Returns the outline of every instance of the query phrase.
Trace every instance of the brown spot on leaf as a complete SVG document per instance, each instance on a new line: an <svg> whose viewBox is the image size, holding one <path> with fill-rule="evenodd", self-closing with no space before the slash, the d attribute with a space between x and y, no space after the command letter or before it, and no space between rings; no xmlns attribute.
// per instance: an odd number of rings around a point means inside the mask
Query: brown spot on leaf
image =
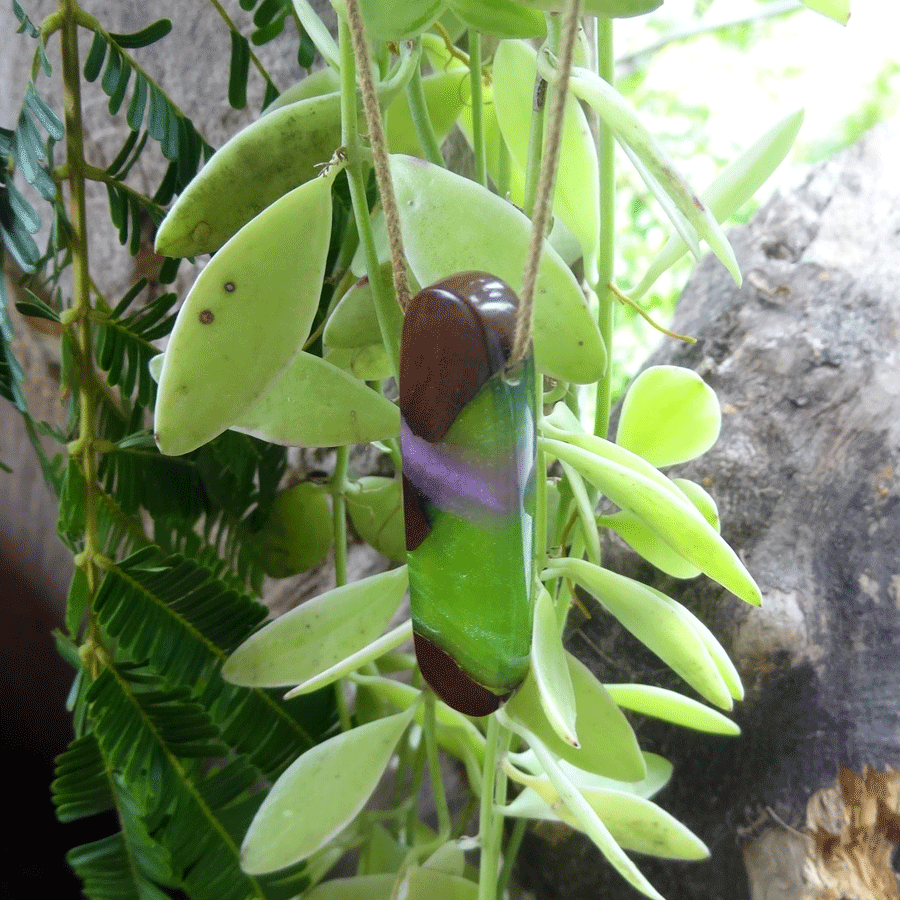
<svg viewBox="0 0 900 900"><path fill-rule="evenodd" d="M209 324L213 322L214 318L212 311L208 309L203 309L200 313L198 317L201 324Z"/></svg>
<svg viewBox="0 0 900 900"><path fill-rule="evenodd" d="M230 281L224 284L224 290L230 293L235 291L235 284Z"/></svg>

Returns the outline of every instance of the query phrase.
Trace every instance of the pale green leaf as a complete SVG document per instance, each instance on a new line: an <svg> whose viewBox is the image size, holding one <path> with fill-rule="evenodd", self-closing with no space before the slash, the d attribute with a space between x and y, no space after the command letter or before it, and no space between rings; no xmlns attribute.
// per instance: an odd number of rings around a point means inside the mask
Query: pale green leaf
<svg viewBox="0 0 900 900"><path fill-rule="evenodd" d="M573 687L560 632L557 626L557 617L552 597L542 584L538 590L535 604L531 656L532 671L537 685L545 715L558 736L569 745L577 748L579 744L576 732L576 702Z"/></svg>
<svg viewBox="0 0 900 900"><path fill-rule="evenodd" d="M407 572L404 566L333 589L311 599L272 622L246 640L226 661L222 670L223 678L235 684L257 687L274 687L300 684L327 670L375 640L388 623L398 607L407 588Z"/></svg>
<svg viewBox="0 0 900 900"><path fill-rule="evenodd" d="M718 712L693 699L676 692L654 686L639 684L607 684L606 688L617 704L632 711L657 718L699 731L728 735L736 735L740 733L740 729L735 722Z"/></svg>
<svg viewBox="0 0 900 900"><path fill-rule="evenodd" d="M341 832L361 810L382 777L397 743L411 721L414 712L410 710L346 731L308 750L287 769L273 786L251 823L241 849L241 867L249 874L260 874L275 871L305 859Z"/></svg>
<svg viewBox="0 0 900 900"><path fill-rule="evenodd" d="M407 259L419 284L429 285L456 271L488 271L520 292L531 227L530 220L509 203L474 182L417 158L395 155L390 160L400 214ZM569 382L584 383L596 381L606 370L606 353L595 321L574 276L556 252L545 246L539 271L535 297L533 339L536 365L545 373Z"/></svg>
<svg viewBox="0 0 900 900"><path fill-rule="evenodd" d="M623 400L616 441L620 445L642 457L657 468L692 460L707 451L717 440L721 425L721 409L715 393L697 373L687 368L666 365L650 367L639 374L631 384Z"/></svg>
<svg viewBox="0 0 900 900"><path fill-rule="evenodd" d="M241 414L231 426L233 430L247 433L273 443L309 447L331 447L386 439L399 436L400 420L398 407L358 379L329 361L302 351L257 403Z"/></svg>
<svg viewBox="0 0 900 900"><path fill-rule="evenodd" d="M552 561L544 573L571 579L591 593L621 624L708 700L721 708L732 709L732 696L709 652L695 632L673 608L674 601L665 602L659 592L639 582L582 560L566 558Z"/></svg>
<svg viewBox="0 0 900 900"><path fill-rule="evenodd" d="M295 357L310 329L319 301L331 229L330 179L318 178L285 195L235 234L200 274L178 314L164 358L155 412L155 437L162 452L173 455L187 453L217 436L254 405Z"/></svg>
<svg viewBox="0 0 900 900"><path fill-rule="evenodd" d="M644 762L633 731L626 718L602 685L586 667L567 652L566 659L573 688L580 746L575 748L560 738L547 718L534 674L530 673L519 690L505 706L507 714L534 734L558 756L585 770L619 780L641 780L646 774Z"/></svg>

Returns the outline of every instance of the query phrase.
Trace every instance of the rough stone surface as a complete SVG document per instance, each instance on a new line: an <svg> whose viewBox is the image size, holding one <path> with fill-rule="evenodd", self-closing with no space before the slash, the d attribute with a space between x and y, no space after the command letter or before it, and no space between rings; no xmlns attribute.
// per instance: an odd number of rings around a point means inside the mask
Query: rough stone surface
<svg viewBox="0 0 900 900"><path fill-rule="evenodd" d="M718 501L725 537L739 552L763 591L763 607L753 610L704 577L684 583L660 576L621 546L608 547L607 563L617 570L650 583L685 603L713 629L739 666L748 694L733 712L744 733L738 738L717 738L642 720L638 734L643 748L662 753L676 764L672 783L656 799L707 842L713 858L705 863L675 863L639 858L643 870L668 900L736 900L803 896L803 842L778 822L802 829L809 795L834 782L839 764L880 768L900 763L900 268L900 122L875 129L849 151L817 168L797 192L771 201L731 236L745 279L738 289L714 258L703 260L682 295L673 328L699 338L695 346L665 345L649 362L693 367L717 391L724 411L721 439L707 455L672 472L702 482ZM604 862L583 836L534 833L526 841L520 869L523 882L542 900L638 896ZM694 693L602 612L575 628L570 645L604 680L654 683Z"/></svg>

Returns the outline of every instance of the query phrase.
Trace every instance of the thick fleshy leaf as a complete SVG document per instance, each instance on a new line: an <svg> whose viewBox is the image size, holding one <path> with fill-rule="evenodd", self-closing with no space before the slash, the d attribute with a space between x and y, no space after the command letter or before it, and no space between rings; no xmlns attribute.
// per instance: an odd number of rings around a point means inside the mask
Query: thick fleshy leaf
<svg viewBox="0 0 900 900"><path fill-rule="evenodd" d="M357 875L366 876L381 874L396 873L402 865L405 854L405 849L393 835L382 825L375 822L368 833L368 841L360 848ZM359 718L359 704L357 704L357 715ZM381 716L375 716L368 722Z"/></svg>
<svg viewBox="0 0 900 900"><path fill-rule="evenodd" d="M294 358L310 330L319 300L331 230L331 178L317 178L288 193L241 229L216 255L200 274L178 314L165 355L155 411L155 437L162 452L173 455L187 453L217 436L254 405Z"/></svg>
<svg viewBox="0 0 900 900"><path fill-rule="evenodd" d="M671 778L673 770L672 764L661 756L650 752L642 751L647 774L643 779L632 782L620 781L582 770L563 759L559 761L560 767L572 781L583 787L594 787L607 790L628 792L640 797L650 798L667 785ZM528 750L521 753L513 754L508 758L516 767L534 775L541 775L543 770L532 751Z"/></svg>
<svg viewBox="0 0 900 900"><path fill-rule="evenodd" d="M718 221L722 222L737 212L753 195L783 161L792 146L803 120L803 110L792 113L777 123L737 158L727 165L700 195ZM678 234L670 237L654 259L644 276L636 287L628 291L629 296L636 300L645 295L660 275L674 264L687 250L687 246Z"/></svg>
<svg viewBox="0 0 900 900"><path fill-rule="evenodd" d="M683 495L670 479L642 457L613 442L585 431L579 420L564 402L558 402L549 416L544 417L541 423L541 430L546 436L569 443L586 450L610 462L633 470L680 500L684 499Z"/></svg>
<svg viewBox="0 0 900 900"><path fill-rule="evenodd" d="M695 730L726 735L736 735L740 733L740 728L733 720L691 698L670 690L654 686L639 684L607 684L606 688L619 706L639 713L668 721Z"/></svg>
<svg viewBox="0 0 900 900"><path fill-rule="evenodd" d="M540 693L533 673L529 674L522 686L505 707L507 714L534 734L556 755L582 769L619 780L637 781L646 775L644 761L632 729L624 715L614 703L602 685L587 668L570 654L565 654L574 693L580 748L575 748L559 737L544 712Z"/></svg>
<svg viewBox="0 0 900 900"><path fill-rule="evenodd" d="M672 161L642 122L634 109L617 90L595 73L583 68L573 68L569 86L576 97L589 104L611 130L619 142L628 147L643 164L655 183L664 189L680 212L695 229L700 237L706 240L710 248L725 266L737 284L741 284L741 274L732 248L711 211L683 178ZM648 187L654 188L654 183L648 183Z"/></svg>
<svg viewBox="0 0 900 900"><path fill-rule="evenodd" d="M607 527L614 531L642 557L667 574L677 578L688 579L701 574L700 569L689 562L657 535L635 514L627 510L621 510L613 514L597 516L597 526ZM721 532L718 510L714 500L701 486L689 479L672 479L673 484L679 488L717 532Z"/></svg>
<svg viewBox="0 0 900 900"><path fill-rule="evenodd" d="M574 692L552 597L542 585L538 591L535 605L531 657L531 664L545 715L559 737L574 748L579 746L576 731L576 704Z"/></svg>
<svg viewBox="0 0 900 900"><path fill-rule="evenodd" d="M497 714L500 721L528 742L539 762L562 802L582 829L624 879L638 890L654 900L664 900L616 842L603 822L575 785L552 752L546 747L540 739L520 723L513 721L503 708Z"/></svg>
<svg viewBox="0 0 900 900"><path fill-rule="evenodd" d="M609 831L614 841L623 849L669 859L699 860L709 857L709 850L689 829L654 803L630 792L581 785L573 774L571 781ZM507 812L514 814L539 809L539 804L534 802L534 794L547 811L540 818L559 819L576 828L582 828L578 818L570 812L548 776L541 777L527 776L517 779L526 785L525 798L516 808L514 803Z"/></svg>
<svg viewBox="0 0 900 900"><path fill-rule="evenodd" d="M344 732L308 750L286 770L271 789L250 825L241 850L241 867L249 874L260 874L275 871L307 858L345 828L361 810L373 792L385 770L396 745L412 718L414 712L410 710Z"/></svg>
<svg viewBox="0 0 900 900"><path fill-rule="evenodd" d="M623 401L616 439L618 444L641 456L655 467L663 467L691 460L705 453L718 440L721 424L721 409L715 393L696 372L682 367L665 365L650 367L639 374L629 388Z"/></svg>
<svg viewBox="0 0 900 900"><path fill-rule="evenodd" d="M407 588L406 567L368 577L321 594L282 616L246 640L226 661L222 670L223 678L235 684L257 687L275 687L299 684L324 671L377 638L397 609Z"/></svg>
<svg viewBox="0 0 900 900"><path fill-rule="evenodd" d="M253 536L253 541L262 559L266 574L274 578L286 578L304 571L321 562L332 544L334 529L326 486L305 482L280 493L271 506L269 516L263 528Z"/></svg>
<svg viewBox="0 0 900 900"><path fill-rule="evenodd" d="M567 97L554 199L554 211L576 236L580 242L589 283L596 284L596 258L600 232L599 215L599 174L596 148L585 115L574 96ZM506 40L500 44L495 54L493 66L493 97L500 129L507 146L522 170L527 166L530 125L534 101L534 87L537 70L536 51L525 42Z"/></svg>
<svg viewBox="0 0 900 900"><path fill-rule="evenodd" d="M664 0L585 0L582 13L610 18L621 18L642 15L652 11L660 6ZM521 5L560 13L564 11L566 5L565 0L518 0Z"/></svg>
<svg viewBox="0 0 900 900"><path fill-rule="evenodd" d="M485 753L485 738L472 720L438 700L435 706L436 735L439 746L464 763L469 777L473 784L478 784ZM380 701L385 701L402 710L416 705L414 721L424 728L425 710L420 704L416 707L421 691L406 683L385 677L355 674L352 679L359 685L360 692L371 691Z"/></svg>
<svg viewBox="0 0 900 900"><path fill-rule="evenodd" d="M454 272L488 271L520 292L531 227L530 221L514 207L479 184L417 158L397 155L390 158L408 262L420 285L431 284ZM553 249L545 245L538 277L535 296L533 340L536 364L546 375L577 383L593 382L602 376L606 367L606 352L596 324L574 276Z"/></svg>
<svg viewBox="0 0 900 900"><path fill-rule="evenodd" d="M381 553L391 559L400 562L406 560L406 544L400 480L376 476L365 476L347 486L345 497L348 514L359 535Z"/></svg>
<svg viewBox="0 0 900 900"><path fill-rule="evenodd" d="M664 602L658 592L639 582L582 560L567 558L552 561L544 573L569 578L589 592L628 630L709 701L722 708L731 709L733 705L732 696L709 652L694 631L671 607L676 601Z"/></svg>
<svg viewBox="0 0 900 900"><path fill-rule="evenodd" d="M236 134L217 151L179 196L161 224L156 239L157 252L168 256L185 257L216 251L241 228L271 204L296 187L315 178L341 144L340 93L330 93L304 99L263 116ZM390 103L404 87L417 61L407 44L401 47L401 64L391 79L376 86L382 104ZM299 12L301 0L295 0Z"/></svg>
<svg viewBox="0 0 900 900"><path fill-rule="evenodd" d="M713 497L699 484L689 479L679 478L673 478L673 482L688 498L709 523L717 532L721 533L721 525L717 505Z"/></svg>
<svg viewBox="0 0 900 900"><path fill-rule="evenodd" d="M334 366L350 374L359 381L380 381L390 377L394 374L390 358L383 344L377 343L363 347L353 348L329 348L325 355L325 361ZM396 436L399 432L399 429L390 436Z"/></svg>
<svg viewBox="0 0 900 900"><path fill-rule="evenodd" d="M593 436L550 430L544 428L549 433L559 434L562 440L540 439L539 446L554 457L570 464L618 506L630 510L682 556L706 574L752 605L761 604L761 595L758 587L736 554L679 488L651 466L649 471L641 471L649 465L641 458L620 447ZM630 456L632 465L617 460L626 460Z"/></svg>
<svg viewBox="0 0 900 900"><path fill-rule="evenodd" d="M407 619L395 628L358 650L344 657L329 668L313 676L285 694L285 699L313 692L332 683L373 662L380 657L397 648L412 639L412 623Z"/></svg>
<svg viewBox="0 0 900 900"><path fill-rule="evenodd" d="M596 517L598 526L610 528L637 553L661 571L675 578L684 579L691 579L701 574L701 570L687 560L660 537L634 513L628 510L620 510L615 513Z"/></svg>
<svg viewBox="0 0 900 900"><path fill-rule="evenodd" d="M300 352L262 398L233 422L231 428L279 444L312 447L330 447L388 439L399 435L400 427L399 411L395 404L331 362L305 352Z"/></svg>
<svg viewBox="0 0 900 900"><path fill-rule="evenodd" d="M327 66L323 68L305 75L293 85L284 91L262 111L261 116L269 115L281 108L303 100L335 93L340 91L340 76L336 70Z"/></svg>
<svg viewBox="0 0 900 900"><path fill-rule="evenodd" d="M454 841L449 841L442 845L423 863L423 867L429 869L462 878L465 870L465 855L458 842Z"/></svg>
<svg viewBox="0 0 900 900"><path fill-rule="evenodd" d="M352 285L341 298L331 314L323 333L323 341L331 348L347 349L365 347L381 343L381 335L370 283L368 277L364 276ZM392 304L390 308L395 318L392 329L399 334L402 328L403 313L398 304ZM390 282L390 268L387 264L384 268Z"/></svg>
<svg viewBox="0 0 900 900"><path fill-rule="evenodd" d="M410 900L477 900L479 893L478 885L474 882L464 878L426 867L417 867L407 871L399 880L397 896Z"/></svg>
<svg viewBox="0 0 900 900"><path fill-rule="evenodd" d="M733 662L716 637L702 621L684 606L661 592L656 592L662 601L670 605L674 611L694 632L705 646L733 698L737 700L742 700L744 696L744 690L740 676Z"/></svg>

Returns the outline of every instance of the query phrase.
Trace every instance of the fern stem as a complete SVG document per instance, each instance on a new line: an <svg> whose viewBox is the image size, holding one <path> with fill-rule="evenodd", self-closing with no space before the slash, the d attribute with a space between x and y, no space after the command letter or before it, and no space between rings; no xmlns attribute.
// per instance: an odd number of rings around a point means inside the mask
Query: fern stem
<svg viewBox="0 0 900 900"><path fill-rule="evenodd" d="M71 228L69 244L72 255L73 302L68 325L78 372L79 437L73 448L85 483L84 500L84 531L85 547L80 562L85 572L89 597L94 598L98 587L98 572L95 559L102 551L98 535L97 486L97 464L95 452L95 404L94 385L96 377L92 353L91 308L86 215L84 139L80 89L80 66L78 46L77 3L73 0L64 0L60 8L64 16L61 31L61 49L64 101L66 156L69 169L69 217Z"/></svg>
<svg viewBox="0 0 900 900"><path fill-rule="evenodd" d="M598 126L598 150L600 189L600 238L597 270L599 274L597 289L599 304L598 326L607 351L608 364L606 372L597 384L594 433L605 438L609 430L612 389L612 358L614 315L614 295L608 287L614 280L614 224L615 202L614 141L611 130L601 121ZM615 61L613 53L613 42L612 19L600 18L596 20L597 36L597 59L598 73L611 85L615 80Z"/></svg>
<svg viewBox="0 0 900 900"><path fill-rule="evenodd" d="M227 12L221 5L218 0L208 0L228 26L231 31L240 34L240 30L234 23L229 16ZM263 79L268 83L274 85L274 82L269 75L262 63L251 48L249 51L251 61Z"/></svg>
<svg viewBox="0 0 900 900"><path fill-rule="evenodd" d="M137 201L149 212L154 212L159 216L160 222L166 211L165 207L151 201L144 194L120 180L114 177L104 170L86 163L83 167L83 175L86 180L97 182L112 186L124 192ZM54 178L58 181L67 180L70 176L70 170L68 164L64 164L55 168L53 172Z"/></svg>
<svg viewBox="0 0 900 900"><path fill-rule="evenodd" d="M76 5L74 14L77 24L92 32L101 34L108 44L115 47L136 74L138 74L147 82L148 86L154 87L165 97L167 102L175 112L192 125L204 144L204 152L212 153L212 148L196 127L191 119L162 88L157 80L151 76L148 72L127 49L120 46L113 37L103 26L99 20Z"/></svg>

